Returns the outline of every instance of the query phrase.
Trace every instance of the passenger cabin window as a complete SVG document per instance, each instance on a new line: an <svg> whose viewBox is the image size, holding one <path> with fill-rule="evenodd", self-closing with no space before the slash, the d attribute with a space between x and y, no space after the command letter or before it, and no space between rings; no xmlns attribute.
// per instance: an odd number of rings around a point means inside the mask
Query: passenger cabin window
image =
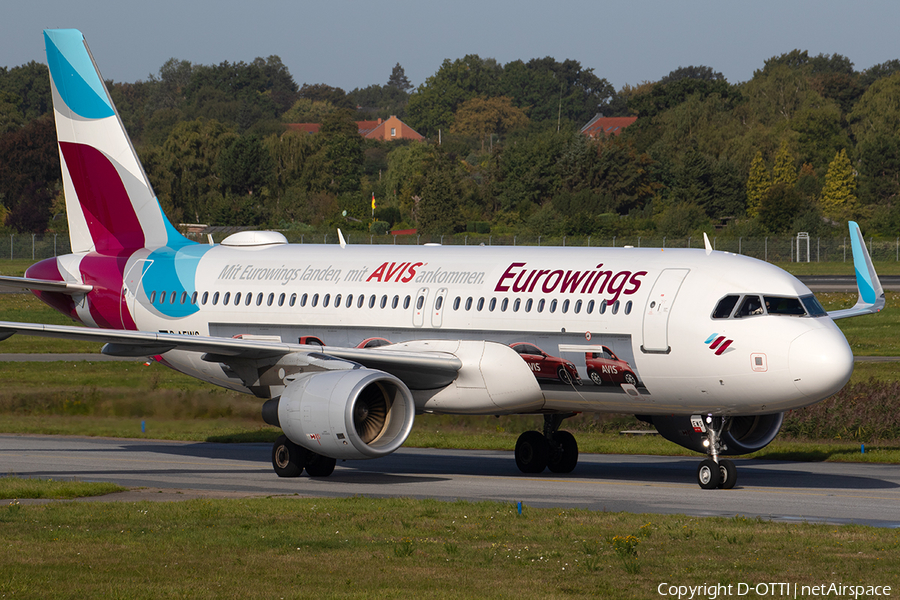
<svg viewBox="0 0 900 600"><path fill-rule="evenodd" d="M224 296L223 297L223 305L227 305L229 303L230 297L231 297L230 292L225 292Z"/></svg>

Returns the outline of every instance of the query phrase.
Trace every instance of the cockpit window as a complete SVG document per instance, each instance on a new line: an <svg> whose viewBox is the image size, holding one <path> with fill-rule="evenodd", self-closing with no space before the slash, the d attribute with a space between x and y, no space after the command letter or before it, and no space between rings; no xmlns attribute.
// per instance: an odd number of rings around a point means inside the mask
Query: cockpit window
<svg viewBox="0 0 900 600"><path fill-rule="evenodd" d="M827 313L815 297L811 294L801 297L760 295L756 294L738 295L733 294L723 297L717 304L712 315L713 319L741 318L766 314L780 316L805 316L818 317L827 315ZM739 307L734 310L735 305Z"/></svg>
<svg viewBox="0 0 900 600"><path fill-rule="evenodd" d="M805 308L810 317L818 317L825 316L828 314L813 294L803 296L801 296L800 300Z"/></svg>
<svg viewBox="0 0 900 600"><path fill-rule="evenodd" d="M776 315L799 316L804 316L806 313L799 298L789 297L763 296L768 314Z"/></svg>
<svg viewBox="0 0 900 600"><path fill-rule="evenodd" d="M741 318L751 316L764 314L762 303L758 295L746 295L744 299L735 315L736 318Z"/></svg>
<svg viewBox="0 0 900 600"><path fill-rule="evenodd" d="M729 295L720 300L718 304L717 304L713 313L713 319L727 319L731 314L739 298L737 295Z"/></svg>

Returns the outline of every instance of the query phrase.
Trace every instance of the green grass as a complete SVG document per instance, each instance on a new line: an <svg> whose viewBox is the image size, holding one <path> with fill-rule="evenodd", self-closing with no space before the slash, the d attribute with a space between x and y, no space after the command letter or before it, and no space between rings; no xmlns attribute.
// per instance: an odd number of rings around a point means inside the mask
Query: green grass
<svg viewBox="0 0 900 600"><path fill-rule="evenodd" d="M285 497L238 500L193 500L169 503L60 503L0 508L0 595L7 597L248 598L657 598L657 586L665 581L678 585L783 581L805 585L835 582L869 585L893 585L900 579L900 531L884 528L768 522L749 518L701 518L524 507L520 516L512 499L507 503L478 503L399 499L307 499Z"/></svg>
<svg viewBox="0 0 900 600"><path fill-rule="evenodd" d="M125 491L128 489L112 483L100 482L63 481L49 479L21 478L12 476L0 476L0 498L9 499L69 499L96 496Z"/></svg>

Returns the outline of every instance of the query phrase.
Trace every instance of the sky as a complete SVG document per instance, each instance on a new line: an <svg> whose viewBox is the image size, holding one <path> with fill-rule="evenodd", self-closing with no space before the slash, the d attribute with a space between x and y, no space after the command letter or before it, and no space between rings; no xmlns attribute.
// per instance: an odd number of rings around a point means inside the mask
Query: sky
<svg viewBox="0 0 900 600"><path fill-rule="evenodd" d="M620 90L623 85L657 80L680 66L704 65L722 73L731 84L749 80L766 59L796 49L847 56L858 71L900 56L896 31L900 18L900 3L895 0L757 0L752 2L741 0L560 0L556 2L529 0L340 0L279 2L273 0L197 2L190 0L157 0L138 3L107 0L12 0L4 6L0 23L0 66L14 67L33 60L46 63L41 31L46 28L80 28L104 77L125 83L148 79L171 57L200 64L246 61L278 54L298 84L324 83L347 90L386 83L395 64L400 63L412 84L418 86L437 71L445 59L453 60L471 54L507 62L549 56L558 60L575 59Z"/></svg>

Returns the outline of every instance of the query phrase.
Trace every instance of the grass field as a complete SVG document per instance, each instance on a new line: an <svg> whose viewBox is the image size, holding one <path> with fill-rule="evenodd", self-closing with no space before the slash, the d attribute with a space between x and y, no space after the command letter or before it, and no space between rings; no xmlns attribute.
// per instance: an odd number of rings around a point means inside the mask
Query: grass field
<svg viewBox="0 0 900 600"><path fill-rule="evenodd" d="M224 501L203 499L172 503L57 503L39 506L0 507L0 596L55 598L91 597L156 598L658 598L659 585L726 585L749 584L777 581L810 586L831 583L896 587L900 579L900 531L865 527L776 523L738 517L730 519L524 508L520 516L514 503L452 503L398 499L312 499L278 497Z"/></svg>

